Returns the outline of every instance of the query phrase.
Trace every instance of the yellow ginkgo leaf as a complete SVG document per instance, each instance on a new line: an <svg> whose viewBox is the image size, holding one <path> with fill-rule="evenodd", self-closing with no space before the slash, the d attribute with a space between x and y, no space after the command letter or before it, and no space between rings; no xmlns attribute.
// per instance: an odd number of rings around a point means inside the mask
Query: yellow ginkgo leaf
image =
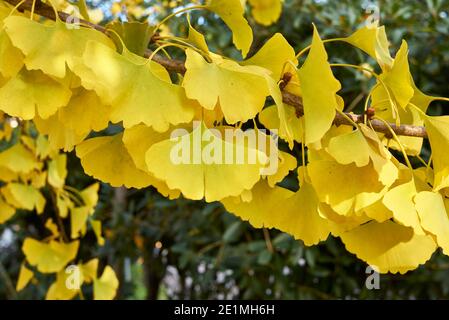
<svg viewBox="0 0 449 320"><path fill-rule="evenodd" d="M51 160L48 164L48 183L55 188L61 189L64 186L67 175L67 167L66 169L67 158L66 154L59 154Z"/></svg>
<svg viewBox="0 0 449 320"><path fill-rule="evenodd" d="M46 137L40 134L39 134L36 140L36 154L39 159L43 159L50 155L51 153L55 151L54 149L53 151L48 140Z"/></svg>
<svg viewBox="0 0 449 320"><path fill-rule="evenodd" d="M111 300L115 297L119 284L119 282L114 271L110 266L106 266L101 277L94 280L94 300Z"/></svg>
<svg viewBox="0 0 449 320"><path fill-rule="evenodd" d="M279 18L282 12L282 8L283 0L248 0L252 8L252 14L255 20L259 23L263 25L268 26L276 22Z"/></svg>
<svg viewBox="0 0 449 320"><path fill-rule="evenodd" d="M420 264L424 264L429 259L437 247L431 236L423 235L417 235L413 233L413 229L399 225L391 221L387 221L380 223L372 221L350 231L342 234L340 236L347 250L357 255L357 257L365 261L376 269L380 273L399 273L403 274L409 271L417 268Z"/></svg>
<svg viewBox="0 0 449 320"><path fill-rule="evenodd" d="M64 78L67 66L73 68L76 58L82 56L88 41L94 41L110 47L114 48L112 41L104 34L90 28L68 28L66 24L58 19L52 24L42 24L24 17L16 16L11 16L4 20L6 31L15 47L19 48L23 52L25 56L24 62L29 70L41 70L45 73L60 78Z"/></svg>
<svg viewBox="0 0 449 320"><path fill-rule="evenodd" d="M95 220L91 220L91 225L94 232L97 238L98 245L103 246L105 242L105 240L102 235L102 226L101 221Z"/></svg>
<svg viewBox="0 0 449 320"><path fill-rule="evenodd" d="M81 234L83 237L86 232L86 227L87 219L89 215L90 211L89 207L82 206L84 207L77 207L72 209L70 213L71 229L71 238L74 239L78 238Z"/></svg>
<svg viewBox="0 0 449 320"><path fill-rule="evenodd" d="M21 69L23 65L23 60L24 58L22 52L17 48L13 46L9 38L4 30L0 30L0 55L3 59L0 59L0 75L7 79L15 76ZM4 24L0 22L0 28ZM0 12L0 17L2 16L2 12Z"/></svg>
<svg viewBox="0 0 449 320"><path fill-rule="evenodd" d="M365 208L364 209L363 211L366 216L377 221L378 222L383 222L393 218L393 212L385 206L385 205L382 200L378 200L378 201L371 205Z"/></svg>
<svg viewBox="0 0 449 320"><path fill-rule="evenodd" d="M213 62L209 63L198 53L191 49L186 49L186 73L182 84L186 91L187 96L191 99L197 100L205 109L212 110L219 104L227 122L233 124L240 121L244 122L255 117L263 108L266 98L270 94L267 85L267 81L263 75L263 72L268 72L268 70L254 66L241 66L235 62L218 58L212 56Z"/></svg>
<svg viewBox="0 0 449 320"><path fill-rule="evenodd" d="M64 123L64 126L74 131L76 135L82 136L92 131L90 130L100 131L106 128L109 122L110 108L104 105L96 94L95 92L80 88L74 90L72 97L67 106L64 107L58 110L58 117L60 121Z"/></svg>
<svg viewBox="0 0 449 320"><path fill-rule="evenodd" d="M43 211L45 206L46 200L40 192L40 191L31 186L18 183L10 183L5 186L1 188L1 192L8 203L18 209L32 210L36 209L37 214L41 214Z"/></svg>
<svg viewBox="0 0 449 320"><path fill-rule="evenodd" d="M239 197L228 197L221 200L226 209L230 212L236 215L242 219L251 223L254 227L259 228L267 227L268 228L276 228L280 229L280 222L284 216L284 212L279 212L279 206L281 203L285 203L286 199L290 197L294 194L292 191L276 186L272 188L268 186L267 182L262 180L257 183L251 190L252 195L252 199L247 202L241 201Z"/></svg>
<svg viewBox="0 0 449 320"><path fill-rule="evenodd" d="M83 276L84 280L87 283L91 283L96 277L97 279L97 273L99 261L98 257L83 264L78 265L82 271Z"/></svg>
<svg viewBox="0 0 449 320"><path fill-rule="evenodd" d="M156 63L134 55L126 50L121 55L109 48L97 42L89 42L83 56L83 61L88 70L84 67L76 68L75 72L81 79L83 86L90 90L94 90L104 103L111 106L110 118L113 123L123 121L124 128L128 128L141 123L153 127L156 131L163 132L168 130L170 124L175 125L188 122L193 119L195 103L187 98L183 88L172 83L167 71L161 66Z"/></svg>
<svg viewBox="0 0 449 320"><path fill-rule="evenodd" d="M15 214L16 210L11 206L4 202L2 198L0 198L0 224L2 224L9 220Z"/></svg>
<svg viewBox="0 0 449 320"><path fill-rule="evenodd" d="M434 190L437 191L447 187L449 187L449 158L447 155L447 151L449 147L449 116L441 116L435 117L425 116L424 120L432 150L432 158L434 173Z"/></svg>
<svg viewBox="0 0 449 320"><path fill-rule="evenodd" d="M439 193L424 191L419 193L413 198L416 205L416 209L418 213L423 229L436 236L436 241L441 248L442 248L445 255L449 255L449 218L444 203L443 197Z"/></svg>
<svg viewBox="0 0 449 320"><path fill-rule="evenodd" d="M304 65L298 70L298 74L301 85L304 110L304 120L305 142L307 144L319 141L331 127L336 113L336 109L341 109L337 100L337 93L341 88L340 82L334 77L328 60L328 56L325 50L324 45L315 27L314 28L313 38L310 51Z"/></svg>
<svg viewBox="0 0 449 320"><path fill-rule="evenodd" d="M72 151L74 147L83 141L87 137L88 133L78 134L72 129L68 128L64 122L60 120L58 114L56 114L47 119L43 119L37 116L34 120L34 122L39 132L44 135L48 135L48 140L50 149L56 150L61 149L67 152Z"/></svg>
<svg viewBox="0 0 449 320"><path fill-rule="evenodd" d="M67 274L65 270L62 270L57 273L56 277L56 281L50 286L46 294L45 300L70 300L74 298L79 292L79 288L75 287L70 289L66 284L72 279L68 278L72 276L71 272ZM81 286L82 283L82 279L78 279L80 280L78 284ZM80 278L83 277L79 273Z"/></svg>
<svg viewBox="0 0 449 320"><path fill-rule="evenodd" d="M405 183L399 185L389 190L385 195L383 199L383 203L387 208L393 212L393 216L396 221L401 224L405 226L412 227L416 234L425 234L421 227L421 225L418 214L415 208L413 200L417 193L415 185L414 179L412 179Z"/></svg>
<svg viewBox="0 0 449 320"><path fill-rule="evenodd" d="M414 95L414 91L412 81L408 60L408 47L407 42L403 41L399 50L397 53L391 70L385 72L380 75L380 79L387 87L391 92L392 96L397 103L397 105L403 109L405 109ZM383 84L378 84L375 90L385 91ZM373 91L373 104L376 104L375 93Z"/></svg>
<svg viewBox="0 0 449 320"><path fill-rule="evenodd" d="M18 280L16 286L16 291L18 291L18 292L24 289L34 276L34 273L30 270L23 264L22 263L20 270Z"/></svg>
<svg viewBox="0 0 449 320"><path fill-rule="evenodd" d="M69 210L73 208L74 204L67 195L63 192L58 192L57 195L56 200L56 204L58 211L59 216L63 218L65 218L68 216Z"/></svg>
<svg viewBox="0 0 449 320"><path fill-rule="evenodd" d="M402 124L407 124L417 126L423 126L424 121L419 110L425 113L427 110L431 102L438 98L427 95L419 90L411 78L411 83L414 91L414 95L411 99L409 104L406 109L400 108L394 108L386 91L379 88L374 89L372 96L372 105L375 109L376 115L388 122L394 123L399 122ZM398 145L397 141L390 136L384 136L382 140L387 147L400 151L402 147L406 152L409 155L415 156L421 154L422 145L424 139L419 137L398 136L401 146ZM415 107L409 107L411 103Z"/></svg>
<svg viewBox="0 0 449 320"><path fill-rule="evenodd" d="M357 129L351 132L331 138L328 145L327 150L328 153L333 156L338 163L346 165L346 164L355 163L357 167L362 167L368 165L372 156L375 154L375 150L372 149L365 137L361 131Z"/></svg>
<svg viewBox="0 0 449 320"><path fill-rule="evenodd" d="M5 78L9 78L14 76L22 68L23 64L23 55L21 51L17 48L13 46L9 38L4 29L4 25L3 21L11 14L15 14L16 15L21 13L11 13L12 9L6 6L0 6L0 55L3 59L0 59L0 74Z"/></svg>
<svg viewBox="0 0 449 320"><path fill-rule="evenodd" d="M294 107L289 105L283 104L283 108L284 122L282 127L279 114L279 109L276 105L267 107L260 112L258 116L261 123L268 129L274 129L278 130L279 137L284 140L292 143L295 141L300 143L303 139L303 119L296 116L296 111Z"/></svg>
<svg viewBox="0 0 449 320"><path fill-rule="evenodd" d="M288 175L290 171L296 169L297 165L297 161L295 157L287 153L282 151L278 151L279 153L278 159L277 169L275 174L269 175L267 177L267 181L270 187L274 187L276 183L280 182Z"/></svg>
<svg viewBox="0 0 449 320"><path fill-rule="evenodd" d="M372 164L362 167L358 167L354 164L342 165L334 161L326 160L319 160L315 161L311 161L308 166L308 172L313 186L321 202L329 204L334 211L341 215L352 215L371 205L380 199L397 178L398 172L394 165L386 167L383 181L379 181L379 175Z"/></svg>
<svg viewBox="0 0 449 320"><path fill-rule="evenodd" d="M343 41L347 42L369 54L372 58L376 60L383 70L387 70L390 69L393 63L389 50L389 41L388 41L384 26L378 26L378 23L374 23L376 24L366 25L359 29L349 37L343 39Z"/></svg>
<svg viewBox="0 0 449 320"><path fill-rule="evenodd" d="M84 203L84 205L90 208L90 214L92 214L96 205L97 205L99 197L98 195L99 187L100 187L99 183L94 183L81 191L80 194Z"/></svg>
<svg viewBox="0 0 449 320"><path fill-rule="evenodd" d="M269 39L257 53L250 58L240 63L242 65L254 65L262 67L271 71L272 72L271 76L276 80L280 80L284 68L286 63L291 62L295 67L298 63L297 59L295 56L295 51L283 36L283 35L277 32L274 36Z"/></svg>
<svg viewBox="0 0 449 320"><path fill-rule="evenodd" d="M70 90L60 83L45 75L40 71L28 71L23 69L17 75L9 80L4 86L0 88L0 109L9 115L19 117L25 120L30 120L34 118L36 114L45 119L56 113L57 110L67 104L72 94Z"/></svg>
<svg viewBox="0 0 449 320"><path fill-rule="evenodd" d="M205 8L216 13L222 19L231 30L233 34L233 41L236 47L242 52L242 56L245 57L249 51L253 40L253 35L252 30L248 23L244 17L244 9L240 0L210 0Z"/></svg>
<svg viewBox="0 0 449 320"><path fill-rule="evenodd" d="M125 146L122 141L122 134L118 134L114 136L99 137L90 139L83 142L76 147L76 154L81 159L81 163L86 173L102 181L110 184L115 187L122 186L138 188L142 188L151 185L153 179L143 171L138 169L135 165Z"/></svg>
<svg viewBox="0 0 449 320"><path fill-rule="evenodd" d="M13 146L0 153L0 167L6 168L16 173L22 173L26 174L30 172L35 169L39 169L39 163L31 151L24 147L22 143L18 143Z"/></svg>
<svg viewBox="0 0 449 320"><path fill-rule="evenodd" d="M150 172L157 178L166 182L170 189L179 189L186 198L197 200L205 198L207 202L217 201L226 197L239 195L245 190L251 189L260 178L262 170L267 162L267 154L248 146L245 140L235 141L228 141L223 138L220 131L208 129L202 122L190 133L184 130L182 135L156 143L146 152L146 163Z"/></svg>
<svg viewBox="0 0 449 320"><path fill-rule="evenodd" d="M56 237L57 236L59 235L59 231L58 227L51 218L47 220L45 224L45 228L51 232L52 236Z"/></svg>
<svg viewBox="0 0 449 320"><path fill-rule="evenodd" d="M343 216L337 213L328 205L324 203L319 203L318 207L319 215L326 220L327 227L333 236L340 236L341 234L354 229L367 222L373 219L363 214L365 213L352 216Z"/></svg>
<svg viewBox="0 0 449 320"><path fill-rule="evenodd" d="M144 125L138 125L124 131L123 137L123 141L129 154L133 160L137 168L145 172L153 177L152 185L163 195L172 199L177 199L180 195L180 190L171 190L164 181L159 180L154 177L148 169L145 158L147 150L155 143L168 139L170 136L170 131L163 133L159 133Z"/></svg>
<svg viewBox="0 0 449 320"><path fill-rule="evenodd" d="M209 54L209 50L205 37L192 26L190 21L190 17L188 14L187 19L189 28L188 31L188 41L199 49L203 51L204 53Z"/></svg>
<svg viewBox="0 0 449 320"><path fill-rule="evenodd" d="M58 272L64 268L67 264L76 257L79 246L79 241L75 241L68 243L61 243L53 240L48 243L40 242L31 238L26 238L23 244L22 248L27 260L32 266L36 266L39 271L43 273L51 273Z"/></svg>

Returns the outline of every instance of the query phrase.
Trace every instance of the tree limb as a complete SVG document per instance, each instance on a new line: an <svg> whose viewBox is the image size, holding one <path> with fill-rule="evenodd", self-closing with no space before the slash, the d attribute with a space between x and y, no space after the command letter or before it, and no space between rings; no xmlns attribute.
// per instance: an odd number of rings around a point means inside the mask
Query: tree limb
<svg viewBox="0 0 449 320"><path fill-rule="evenodd" d="M395 124L390 124L391 127L397 135L416 137L427 138L427 133L425 127L421 126L405 125L396 126ZM157 54L152 57L154 61L164 66L167 70L182 74L186 73L186 69L183 61L166 58ZM303 114L303 107L301 98L285 91L283 91L283 102L294 107L299 115ZM49 19L55 20L55 14L53 9L39 0L36 0L35 13ZM374 130L378 132L383 133L389 136L390 134L389 128L381 121L377 120L369 120ZM91 23L82 19L79 20L81 25L85 25L103 33L107 34L107 29L102 26ZM337 113L333 124L340 125L351 125L351 122L343 116ZM360 123L364 122L364 115L357 115L350 113L345 114L356 123ZM26 10L30 11L32 6L33 0L27 0L18 8L22 11ZM62 12L58 12L59 18L64 21L68 20L70 16L66 13ZM19 0L3 0L15 6L21 1ZM152 55L153 51L148 49L145 53L145 57L148 58Z"/></svg>

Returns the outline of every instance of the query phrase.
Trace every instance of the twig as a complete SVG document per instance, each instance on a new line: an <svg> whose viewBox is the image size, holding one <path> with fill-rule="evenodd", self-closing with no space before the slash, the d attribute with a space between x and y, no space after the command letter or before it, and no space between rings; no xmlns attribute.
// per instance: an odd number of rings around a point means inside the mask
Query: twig
<svg viewBox="0 0 449 320"><path fill-rule="evenodd" d="M0 278L2 278L8 293L8 298L11 299L16 299L17 297L17 293L11 279L8 274L2 262L0 262Z"/></svg>
<svg viewBox="0 0 449 320"><path fill-rule="evenodd" d="M397 126L394 124L390 124L390 126L397 135L416 137L427 138L427 133L424 126L404 125ZM156 54L151 58L156 62L164 66L167 70L182 74L186 73L186 70L184 62L179 60L171 59ZM284 91L282 93L284 103L295 107L298 115L303 115L303 105L300 97ZM52 20L55 20L55 14L52 8L38 0L36 2L35 13ZM390 133L388 128L385 124L378 120L370 120L372 127L375 131L389 135ZM92 28L103 33L107 34L107 29L99 25L93 24L80 18L79 23ZM350 122L343 116L337 113L334 122L337 125L350 125ZM364 115L357 115L350 113L345 114L357 123L362 123L364 119ZM26 10L30 11L32 6L33 0L28 0L19 6L20 11ZM66 22L71 15L62 12L58 12L60 19ZM15 6L21 1L19 0L4 0L7 2ZM152 56L153 50L147 49L144 56L148 58Z"/></svg>

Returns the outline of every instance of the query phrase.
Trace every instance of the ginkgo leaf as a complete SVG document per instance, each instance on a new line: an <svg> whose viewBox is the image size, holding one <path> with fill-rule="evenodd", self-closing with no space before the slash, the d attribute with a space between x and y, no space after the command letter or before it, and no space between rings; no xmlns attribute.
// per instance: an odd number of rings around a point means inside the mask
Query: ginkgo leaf
<svg viewBox="0 0 449 320"><path fill-rule="evenodd" d="M171 83L168 72L156 63L134 55L126 50L120 55L113 50L97 42L89 42L83 56L83 61L89 72L84 68L78 68L74 71L81 79L84 87L95 91L105 104L111 105L110 119L113 123L123 121L124 128L128 128L141 123L153 127L156 131L163 132L168 130L170 124L175 125L188 122L193 119L195 102L188 100L182 87ZM165 79L161 79L161 72Z"/></svg>
<svg viewBox="0 0 449 320"><path fill-rule="evenodd" d="M403 41L399 50L397 53L391 70L385 72L380 75L380 80L387 86L398 105L404 110L414 95L414 91L412 83L412 77L410 71L408 60L408 47L407 42ZM375 90L385 91L384 85L378 84ZM374 99L375 93L373 93L373 105L377 101Z"/></svg>
<svg viewBox="0 0 449 320"><path fill-rule="evenodd" d="M358 167L362 167L371 163L379 176L379 180L387 179L393 169L394 165L390 160L392 156L384 146L375 132L370 129L366 124L359 124L356 130L338 135L333 136L329 139L326 150L338 163L346 165L353 163Z"/></svg>
<svg viewBox="0 0 449 320"><path fill-rule="evenodd" d="M284 140L293 143L294 140L300 143L303 139L303 119L296 116L296 111L293 106L283 104L283 108L284 120L283 127L281 124L278 107L276 106L270 106L264 109L259 113L258 117L260 122L268 129L274 129L278 130L279 137Z"/></svg>
<svg viewBox="0 0 449 320"><path fill-rule="evenodd" d="M74 239L78 238L81 234L83 237L86 232L86 225L88 217L90 212L90 208L85 206L81 207L78 207L71 209L70 215L71 219L70 218L71 224L71 238Z"/></svg>
<svg viewBox="0 0 449 320"><path fill-rule="evenodd" d="M146 163L150 172L157 178L166 182L170 189L179 189L186 198L197 200L205 198L207 202L217 201L230 196L237 196L245 190L250 190L261 177L261 171L267 162L267 155L259 150L249 147L245 141L228 141L224 139L219 131L206 128L203 122L190 133L185 130L183 135L159 142L150 147L146 154Z"/></svg>
<svg viewBox="0 0 449 320"><path fill-rule="evenodd" d="M390 69L393 63L389 50L389 41L388 41L384 26L378 26L377 21L375 24L367 25L359 29L350 36L342 40L347 42L360 49L364 51L377 61L384 71Z"/></svg>
<svg viewBox="0 0 449 320"><path fill-rule="evenodd" d="M209 54L209 49L206 41L204 36L194 28L191 24L189 15L187 15L187 20L189 29L188 30L188 41L199 49L203 51L204 53Z"/></svg>
<svg viewBox="0 0 449 320"><path fill-rule="evenodd" d="M124 131L123 138L123 142L128 152L138 169L144 171L149 175L153 176L148 169L145 158L147 150L155 143L168 139L170 136L169 131L163 133L159 133L144 125L138 125ZM180 190L171 190L166 184L166 183L153 177L152 185L163 195L172 199L180 198Z"/></svg>
<svg viewBox="0 0 449 320"><path fill-rule="evenodd" d="M26 174L31 172L33 170L40 168L40 164L35 157L32 152L25 148L21 143L18 143L4 151L0 152L0 166L8 169L16 173L22 173Z"/></svg>
<svg viewBox="0 0 449 320"><path fill-rule="evenodd" d="M29 70L41 70L45 73L62 79L66 74L66 67L73 68L76 58L82 56L88 41L94 41L114 49L112 41L104 34L90 28L67 28L66 24L58 19L52 24L42 24L24 17L16 16L11 16L4 20L6 31L14 46L18 48L24 53L25 57L24 62Z"/></svg>
<svg viewBox="0 0 449 320"><path fill-rule="evenodd" d="M58 272L68 264L72 260L76 257L79 246L79 241L75 241L68 243L61 243L53 240L48 243L40 242L31 238L26 238L23 244L22 248L27 260L32 266L36 266L39 271L43 273L51 273Z"/></svg>
<svg viewBox="0 0 449 320"><path fill-rule="evenodd" d="M424 191L419 193L413 198L416 205L416 209L418 213L422 227L428 232L436 236L436 241L441 248L442 248L445 255L449 255L449 218L444 203L443 197L439 193Z"/></svg>
<svg viewBox="0 0 449 320"><path fill-rule="evenodd" d="M2 198L0 198L0 224L2 224L9 220L11 218L12 218L16 211L13 207L4 202Z"/></svg>
<svg viewBox="0 0 449 320"><path fill-rule="evenodd" d="M229 197L225 198L220 201L225 206L226 210L236 215L242 219L250 222L255 228L263 228L263 227L280 229L281 225L280 223L285 215L284 212L279 211L279 205L284 202L294 194L292 191L276 186L272 188L266 183L268 182L261 180L251 189L252 197L251 201L247 202L240 201L239 197Z"/></svg>
<svg viewBox="0 0 449 320"><path fill-rule="evenodd" d="M4 86L0 88L0 109L9 115L19 117L25 120L30 120L34 118L36 114L45 119L56 113L57 110L67 104L71 96L72 92L62 84L45 75L39 71L28 71L23 69L17 75L9 80Z"/></svg>
<svg viewBox="0 0 449 320"><path fill-rule="evenodd" d="M345 216L341 215L336 212L328 205L324 203L319 203L318 207L319 215L326 220L327 227L333 236L339 236L343 233L347 232L356 228L363 224L372 220L372 218L368 217L364 213L351 216Z"/></svg>
<svg viewBox="0 0 449 320"><path fill-rule="evenodd" d="M267 181L270 187L274 187L276 183L280 182L288 175L290 171L294 170L297 166L297 162L296 158L288 153L281 151L279 151L278 161L276 173L267 176ZM271 160L271 155L270 158Z"/></svg>
<svg viewBox="0 0 449 320"><path fill-rule="evenodd" d="M83 264L78 265L82 271L83 275L83 277L86 283L91 283L96 277L97 279L97 272L99 263L99 259L95 258Z"/></svg>
<svg viewBox="0 0 449 320"><path fill-rule="evenodd" d="M298 63L297 59L295 56L295 51L292 47L287 41L282 34L276 33L267 41L257 53L250 58L239 63L242 65L254 65L262 67L271 71L272 72L271 76L276 80L279 80L281 78L284 67L286 63L291 62L295 67Z"/></svg>
<svg viewBox="0 0 449 320"><path fill-rule="evenodd" d="M414 179L412 179L405 183L399 185L389 190L385 195L383 199L383 203L387 208L393 212L393 216L396 221L405 226L412 227L416 234L425 234L421 227L421 224L419 218L418 213L415 208L413 200L417 193L416 187L415 186Z"/></svg>
<svg viewBox="0 0 449 320"><path fill-rule="evenodd" d="M98 245L103 246L105 242L105 240L102 235L102 225L100 221L96 220L90 220L92 228L95 234L97 239Z"/></svg>
<svg viewBox="0 0 449 320"><path fill-rule="evenodd" d="M255 20L259 23L263 25L268 26L276 22L279 18L282 12L282 8L283 0L248 0L252 8L252 14Z"/></svg>
<svg viewBox="0 0 449 320"><path fill-rule="evenodd" d="M95 92L80 88L73 91L72 98L66 106L58 110L58 118L60 122L64 123L64 126L73 131L76 135L81 136L91 132L92 130L96 131L100 131L104 129L108 126L110 114L110 107L103 104Z"/></svg>
<svg viewBox="0 0 449 320"><path fill-rule="evenodd" d="M437 191L447 187L449 187L449 159L447 155L447 151L449 147L449 116L443 116L433 117L425 116L424 119L425 125L432 150L432 159L434 171L434 190Z"/></svg>
<svg viewBox="0 0 449 320"><path fill-rule="evenodd" d="M327 152L335 158L337 162L344 165L352 163L355 163L357 167L362 167L368 165L370 161L371 155L375 153L375 150L372 149L361 131L357 129L349 133L337 136L330 139L328 147Z"/></svg>
<svg viewBox="0 0 449 320"><path fill-rule="evenodd" d="M18 209L32 210L36 209L37 214L41 214L43 211L45 206L46 200L40 192L40 191L31 186L18 183L10 183L5 186L1 188L1 192L8 203Z"/></svg>
<svg viewBox="0 0 449 320"><path fill-rule="evenodd" d="M393 109L388 96L384 90L375 89L372 96L375 109L376 115L388 122L394 123L398 121L403 124L407 124L417 126L423 126L424 122L419 112L416 108L410 107L410 103L419 108L422 112L426 112L431 102L437 98L429 96L419 90L411 79L412 86L414 90L414 94L410 101L409 106L404 110L403 108ZM387 147L400 151L403 147L408 155L416 156L421 153L423 138L418 137L398 136L401 146L399 146L396 140L389 136L386 136L382 139Z"/></svg>
<svg viewBox="0 0 449 320"><path fill-rule="evenodd" d="M138 188L142 188L151 185L153 178L137 168L122 141L122 134L118 134L114 136L108 136L89 139L83 142L76 147L76 154L81 159L81 163L86 173L102 181L110 184L115 187L122 186Z"/></svg>
<svg viewBox="0 0 449 320"><path fill-rule="evenodd" d="M19 292L24 289L34 276L34 273L30 270L23 264L22 263L20 270L18 280L16 286L16 291Z"/></svg>
<svg viewBox="0 0 449 320"><path fill-rule="evenodd" d="M57 236L59 235L59 231L58 227L51 218L47 220L45 224L45 228L51 232L52 236L58 237Z"/></svg>
<svg viewBox="0 0 449 320"><path fill-rule="evenodd" d="M317 161L311 161L308 166L308 172L313 186L321 202L329 204L338 214L345 215L350 215L354 212L358 212L364 208L370 206L381 198L396 179L398 175L397 169L394 165L386 167L383 181L379 181L379 174L374 168L372 164L362 167L358 167L354 164L342 165L334 161L326 160L319 160Z"/></svg>
<svg viewBox="0 0 449 320"><path fill-rule="evenodd" d="M143 22L137 21L113 21L106 26L114 31L120 36L119 40L115 34L112 37L112 38L118 48L121 48L123 42L128 50L137 55L143 56L147 48L151 38L155 26L150 26L147 21Z"/></svg>
<svg viewBox="0 0 449 320"><path fill-rule="evenodd" d="M377 221L378 222L383 222L393 218L393 212L385 206L385 205L382 200L384 199L380 200L379 200L373 204L363 209L364 214L368 217Z"/></svg>
<svg viewBox="0 0 449 320"><path fill-rule="evenodd" d="M56 275L56 280L49 288L46 294L45 300L70 300L74 298L79 292L79 288L69 288L66 283L71 280L68 278L74 276L70 273L66 273L66 270L60 270ZM83 275L79 274L80 278ZM83 283L80 281L80 285Z"/></svg>
<svg viewBox="0 0 449 320"><path fill-rule="evenodd" d="M220 59L213 57L213 62L209 63L198 53L191 49L186 49L186 73L182 84L186 91L187 96L191 99L197 100L205 109L212 110L219 104L227 122L233 124L240 121L244 122L255 117L263 108L266 98L269 94L266 78L261 74L263 71L254 66L241 66L237 63L229 60Z"/></svg>
<svg viewBox="0 0 449 320"><path fill-rule="evenodd" d="M23 62L24 56L20 50L13 46L9 38L4 30L0 30L0 55L3 59L0 59L0 74L6 79L13 77L22 69L24 63ZM0 26L4 25L0 21Z"/></svg>
<svg viewBox="0 0 449 320"><path fill-rule="evenodd" d="M94 183L81 191L80 194L84 203L84 205L90 208L90 214L92 214L96 205L97 205L98 201L99 198L98 193L100 187L99 183Z"/></svg>
<svg viewBox="0 0 449 320"><path fill-rule="evenodd" d="M111 300L115 297L119 284L118 280L114 271L110 266L106 266L101 277L94 280L94 300Z"/></svg>
<svg viewBox="0 0 449 320"><path fill-rule="evenodd" d="M341 88L340 82L334 77L328 60L328 56L325 50L324 45L315 27L314 28L313 38L310 51L304 65L298 70L298 74L301 85L304 110L304 121L305 143L308 144L320 140L332 125L336 112L336 108L340 109L336 94Z"/></svg>
<svg viewBox="0 0 449 320"><path fill-rule="evenodd" d="M51 160L48 164L48 183L55 188L61 189L64 185L68 173L66 168L67 158L66 154L59 154Z"/></svg>
<svg viewBox="0 0 449 320"><path fill-rule="evenodd" d="M205 8L216 13L222 19L231 30L233 34L233 41L235 45L241 52L243 57L245 57L249 51L253 40L253 35L252 30L248 23L244 17L244 9L240 0L210 0Z"/></svg>
<svg viewBox="0 0 449 320"><path fill-rule="evenodd" d="M41 134L48 135L49 147L56 150L61 149L68 152L73 150L73 148L84 140L89 134L86 132L82 134L77 134L74 129L67 127L64 121L60 120L58 114L56 114L47 119L43 119L37 116L34 120L36 127Z"/></svg>
<svg viewBox="0 0 449 320"><path fill-rule="evenodd" d="M67 195L63 192L59 192L57 193L56 202L56 206L58 210L58 215L63 218L65 218L68 216L69 210L73 208L74 204Z"/></svg>
<svg viewBox="0 0 449 320"><path fill-rule="evenodd" d="M399 225L391 221L387 221L380 223L372 221L350 231L342 234L340 236L347 250L357 255L358 258L365 261L376 269L380 273L399 273L403 274L409 271L417 268L420 264L424 264L429 259L436 248L436 244L430 236L424 235L417 235L413 233L413 229Z"/></svg>

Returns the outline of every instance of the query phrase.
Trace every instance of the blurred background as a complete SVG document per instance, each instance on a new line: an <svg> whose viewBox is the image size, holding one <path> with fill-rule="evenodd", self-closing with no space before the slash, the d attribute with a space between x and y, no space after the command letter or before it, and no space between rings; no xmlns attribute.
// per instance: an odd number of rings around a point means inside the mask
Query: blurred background
<svg viewBox="0 0 449 320"><path fill-rule="evenodd" d="M437 251L426 265L404 275L380 275L380 290L368 290L365 285L367 266L345 250L339 239L331 238L316 247L306 247L288 235L274 230L255 229L245 222L226 212L221 204L197 202L182 199L171 201L162 197L154 189L137 190L115 189L102 183L96 217L102 220L106 241L105 247L98 247L94 236L83 241L80 253L89 258L94 253L114 268L121 282L117 299L380 299L402 299L449 298L449 259ZM410 63L415 82L425 93L449 97L449 0L354 1L340 0L285 0L281 19L269 27L258 25L249 14L248 18L255 34L253 53L276 32L281 32L297 51L309 44L314 22L323 38L347 36L363 24L370 15L380 8L380 22L386 26L392 52L397 50L403 38L410 46ZM23 238L33 232L36 225L41 224L40 217L22 211L16 217L0 227L0 299L42 299L52 280L44 278L17 294L14 289L23 255L21 249ZM96 1L88 1L89 7L96 8L103 25L114 19L157 22L167 15L192 1ZM192 12L191 16L192 24L205 35L212 51L238 59L237 51L233 48L230 33L219 19L205 12ZM356 71L337 69L335 74L342 83L346 108L357 112L374 80ZM342 43L333 43L326 46L331 61L357 64L368 63L375 66L364 54ZM70 153L69 160L70 173L67 184L81 189L94 181L84 174L76 157ZM165 31L178 35L186 35L186 21L184 17L169 20ZM448 113L449 105L434 103L429 112L435 115ZM285 186L296 185L288 181L296 178L292 175L283 182ZM428 156L428 149L425 145L423 156Z"/></svg>

